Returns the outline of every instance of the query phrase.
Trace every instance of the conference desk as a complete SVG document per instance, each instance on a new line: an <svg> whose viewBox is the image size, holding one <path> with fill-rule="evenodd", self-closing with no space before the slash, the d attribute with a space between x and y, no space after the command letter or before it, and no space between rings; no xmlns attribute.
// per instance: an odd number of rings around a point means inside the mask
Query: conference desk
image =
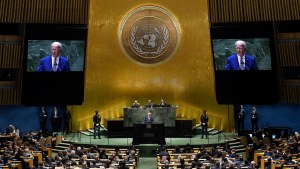
<svg viewBox="0 0 300 169"><path fill-rule="evenodd" d="M167 127L175 127L176 111L177 107L156 107L152 108L125 108L123 109L124 119L124 127L133 127L133 124L142 124L144 119L144 117L146 117L148 112L151 112L155 123L159 124L160 123L164 123L164 126Z"/></svg>
<svg viewBox="0 0 300 169"><path fill-rule="evenodd" d="M134 124L133 131L133 140L132 144L134 145L141 144L158 144L162 145L166 144L165 139L164 128L164 124Z"/></svg>

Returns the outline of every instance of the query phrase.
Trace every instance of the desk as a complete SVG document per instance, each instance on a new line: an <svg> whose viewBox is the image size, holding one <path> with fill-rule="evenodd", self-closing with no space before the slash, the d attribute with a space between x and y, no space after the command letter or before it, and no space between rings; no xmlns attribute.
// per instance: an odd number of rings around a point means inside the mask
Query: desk
<svg viewBox="0 0 300 169"><path fill-rule="evenodd" d="M8 160L8 162L11 166L12 168L17 169L22 169L22 162L20 161ZM1 165L0 168L2 168Z"/></svg>
<svg viewBox="0 0 300 169"><path fill-rule="evenodd" d="M50 147L46 147L48 148L43 148L43 152L47 152L48 157L52 157L52 148Z"/></svg>
<svg viewBox="0 0 300 169"><path fill-rule="evenodd" d="M133 133L133 143L131 143L135 145L140 144L151 144L156 143L162 145L166 144L165 140L164 129L164 124L134 124Z"/></svg>
<svg viewBox="0 0 300 169"><path fill-rule="evenodd" d="M149 111L150 112L151 112L155 123L159 124L160 123L164 123L165 127L175 127L176 109L178 108L174 107L156 107L154 108L125 108L123 109L124 117L124 127L133 127L133 124L142 124L144 119Z"/></svg>
<svg viewBox="0 0 300 169"><path fill-rule="evenodd" d="M254 162L257 164L259 160L260 160L263 155L264 157L264 152L255 151L254 156Z"/></svg>
<svg viewBox="0 0 300 169"><path fill-rule="evenodd" d="M29 157L21 156L21 159L22 157L24 161L29 164L29 167L32 168L33 166L33 157Z"/></svg>
<svg viewBox="0 0 300 169"><path fill-rule="evenodd" d="M38 163L41 163L42 161L42 153L39 151L33 151L32 154L32 156L38 159Z"/></svg>

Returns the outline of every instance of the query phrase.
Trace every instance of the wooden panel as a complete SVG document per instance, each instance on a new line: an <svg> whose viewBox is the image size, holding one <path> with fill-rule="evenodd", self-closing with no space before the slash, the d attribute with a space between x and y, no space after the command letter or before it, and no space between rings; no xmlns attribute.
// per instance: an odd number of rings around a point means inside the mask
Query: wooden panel
<svg viewBox="0 0 300 169"><path fill-rule="evenodd" d="M28 1L20 0L0 0L0 22L17 23L54 23L75 24L87 24L88 0L26 0Z"/></svg>
<svg viewBox="0 0 300 169"><path fill-rule="evenodd" d="M0 43L0 68L18 68L22 65L20 65L21 61L21 46L20 44L16 44L10 45L6 44L2 45Z"/></svg>
<svg viewBox="0 0 300 169"><path fill-rule="evenodd" d="M210 23L215 23L244 22L268 21L296 20L299 20L300 16L300 2L293 0L235 0L209 0L209 4L210 19L211 17Z"/></svg>

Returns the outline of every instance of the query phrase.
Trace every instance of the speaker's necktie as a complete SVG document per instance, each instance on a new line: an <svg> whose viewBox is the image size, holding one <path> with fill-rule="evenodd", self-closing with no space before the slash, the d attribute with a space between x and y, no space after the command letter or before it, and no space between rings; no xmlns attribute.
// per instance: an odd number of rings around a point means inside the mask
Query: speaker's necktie
<svg viewBox="0 0 300 169"><path fill-rule="evenodd" d="M53 70L54 72L57 71L57 58L55 58L54 61L53 66Z"/></svg>
<svg viewBox="0 0 300 169"><path fill-rule="evenodd" d="M240 69L243 70L245 69L245 64L242 57L240 59Z"/></svg>

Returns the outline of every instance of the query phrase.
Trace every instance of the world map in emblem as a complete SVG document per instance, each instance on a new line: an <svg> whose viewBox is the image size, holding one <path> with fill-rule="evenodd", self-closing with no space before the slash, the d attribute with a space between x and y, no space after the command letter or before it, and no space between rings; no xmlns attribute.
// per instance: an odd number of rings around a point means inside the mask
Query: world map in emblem
<svg viewBox="0 0 300 169"><path fill-rule="evenodd" d="M128 58L133 61L141 65L148 66L153 66L161 64L165 62L170 59L175 52L179 44L179 39L180 31L177 22L173 16L168 12L160 7L152 6L143 6L132 11L124 18L119 30L119 39L120 45L123 50Z"/></svg>

